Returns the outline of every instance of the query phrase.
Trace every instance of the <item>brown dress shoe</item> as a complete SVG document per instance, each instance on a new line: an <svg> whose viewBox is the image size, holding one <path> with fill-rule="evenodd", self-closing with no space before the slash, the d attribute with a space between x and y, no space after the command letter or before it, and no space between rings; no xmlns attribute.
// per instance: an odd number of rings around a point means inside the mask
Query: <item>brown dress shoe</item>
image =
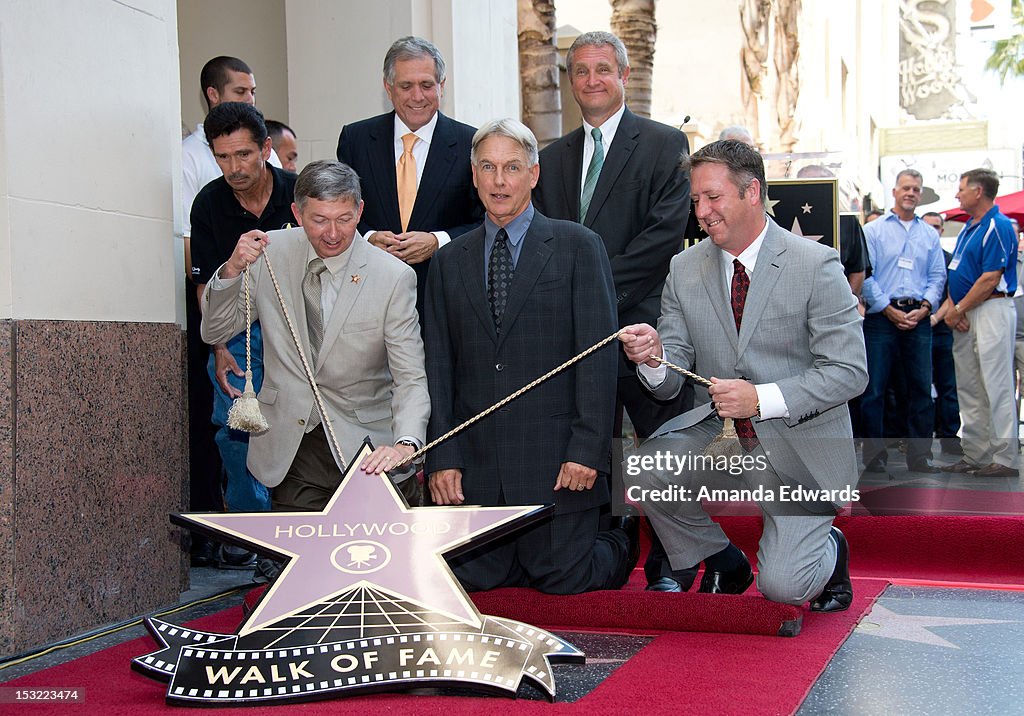
<svg viewBox="0 0 1024 716"><path fill-rule="evenodd" d="M957 473L961 474L968 473L972 473L981 468L978 466L961 459L960 461L951 465L947 465L940 468L942 472L951 473Z"/></svg>
<svg viewBox="0 0 1024 716"><path fill-rule="evenodd" d="M971 473L977 477L1019 477L1019 470L996 463L992 463Z"/></svg>

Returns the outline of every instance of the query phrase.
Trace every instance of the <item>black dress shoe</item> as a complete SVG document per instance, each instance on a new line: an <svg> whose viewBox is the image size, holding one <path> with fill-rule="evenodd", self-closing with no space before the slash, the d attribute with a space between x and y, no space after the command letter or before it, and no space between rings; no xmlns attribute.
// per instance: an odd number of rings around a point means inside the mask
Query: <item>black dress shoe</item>
<svg viewBox="0 0 1024 716"><path fill-rule="evenodd" d="M962 456L964 452L959 438L940 438L941 452L945 454Z"/></svg>
<svg viewBox="0 0 1024 716"><path fill-rule="evenodd" d="M932 464L930 460L926 459L919 459L917 460L908 460L908 468L910 471L928 474L937 474L941 472L939 468Z"/></svg>
<svg viewBox="0 0 1024 716"><path fill-rule="evenodd" d="M253 569L256 567L257 557L256 553L234 545L222 544L219 551L218 560L218 568L223 569L242 570Z"/></svg>
<svg viewBox="0 0 1024 716"><path fill-rule="evenodd" d="M697 592L715 594L741 594L748 589L753 582L754 578L749 561L744 557L743 562L732 570L724 571L705 571Z"/></svg>
<svg viewBox="0 0 1024 716"><path fill-rule="evenodd" d="M214 542L204 538L193 542L193 550L191 556L191 567L209 567L216 566L217 562L217 548Z"/></svg>
<svg viewBox="0 0 1024 716"><path fill-rule="evenodd" d="M836 612L848 609L852 602L853 594L849 570L849 548L847 540L841 531L833 525L831 537L836 540L837 546L836 564L832 573L822 592L810 604L811 611L820 612Z"/></svg>
<svg viewBox="0 0 1024 716"><path fill-rule="evenodd" d="M611 526L612 531L620 531L624 534L626 551L624 558L615 574L610 588L619 589L626 584L639 559L640 547L639 531L640 525L639 517L631 516L613 518Z"/></svg>
<svg viewBox="0 0 1024 716"><path fill-rule="evenodd" d="M660 592L683 592L682 586L675 580L669 577L662 577L646 585L645 591Z"/></svg>

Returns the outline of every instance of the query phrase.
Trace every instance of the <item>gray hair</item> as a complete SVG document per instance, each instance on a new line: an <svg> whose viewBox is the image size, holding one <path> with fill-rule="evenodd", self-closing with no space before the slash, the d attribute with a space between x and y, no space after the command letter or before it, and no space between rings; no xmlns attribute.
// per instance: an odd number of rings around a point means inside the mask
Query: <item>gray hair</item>
<svg viewBox="0 0 1024 716"><path fill-rule="evenodd" d="M994 201L997 197L1000 182L999 177L993 170L984 168L977 168L965 172L961 174L961 179L966 179L968 186L977 186L981 188L983 196L990 200Z"/></svg>
<svg viewBox="0 0 1024 716"><path fill-rule="evenodd" d="M724 140L731 139L743 142L751 146L756 146L751 133L746 127L739 125L731 125L722 130L718 138L720 140Z"/></svg>
<svg viewBox="0 0 1024 716"><path fill-rule="evenodd" d="M894 182L897 184L902 176L908 176L918 181L923 185L924 182L922 174L917 170L910 168L905 168L898 173Z"/></svg>
<svg viewBox="0 0 1024 716"><path fill-rule="evenodd" d="M618 76L622 77L623 72L629 65L626 48L622 41L612 33L603 31L591 31L579 35L568 50L566 58L566 67L571 75L575 52L582 47L600 47L609 46L613 48L618 68Z"/></svg>
<svg viewBox="0 0 1024 716"><path fill-rule="evenodd" d="M518 144L526 153L529 167L537 165L539 161L539 153L537 139L531 130L519 121L511 118L503 118L489 121L483 124L473 136L471 151L471 162L475 167L478 163L478 148L486 139L492 136L500 136L509 138Z"/></svg>
<svg viewBox="0 0 1024 716"><path fill-rule="evenodd" d="M299 175L294 188L294 200L300 211L304 208L305 203L308 198L324 201L332 201L338 199L350 199L357 205L362 201L360 179L353 169L344 163L332 160L318 160L308 164Z"/></svg>
<svg viewBox="0 0 1024 716"><path fill-rule="evenodd" d="M425 39L414 36L407 36L398 39L390 47L385 56L383 70L385 82L390 86L394 87L395 73L395 63L400 60L406 60L422 58L429 58L433 60L435 68L435 79L438 84L444 83L446 76L446 69L445 62L438 48L432 43Z"/></svg>

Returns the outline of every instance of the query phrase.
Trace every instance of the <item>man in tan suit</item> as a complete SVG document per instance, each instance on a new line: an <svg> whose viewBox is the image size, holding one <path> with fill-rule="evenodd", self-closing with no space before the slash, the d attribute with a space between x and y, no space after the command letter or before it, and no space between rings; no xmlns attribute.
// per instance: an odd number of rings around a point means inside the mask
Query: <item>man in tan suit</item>
<svg viewBox="0 0 1024 716"><path fill-rule="evenodd" d="M207 343L220 342L244 329L246 320L242 273L250 265L251 320L261 320L265 345L265 381L258 397L270 430L251 438L247 467L260 482L272 488L274 510L321 510L341 480L340 460L334 455L298 354L262 256L266 252L273 267L291 320L310 364L341 449L347 455L354 454L367 434L377 447L362 465L371 472L389 471L407 497L416 502L413 470L390 471L423 443L430 408L424 369L424 356L416 309L416 277L412 269L400 260L368 244L356 229L363 209L358 176L347 164L322 160L306 166L296 184L293 211L301 228L269 232L253 231L241 236L230 258L218 270L204 292L202 334Z"/></svg>

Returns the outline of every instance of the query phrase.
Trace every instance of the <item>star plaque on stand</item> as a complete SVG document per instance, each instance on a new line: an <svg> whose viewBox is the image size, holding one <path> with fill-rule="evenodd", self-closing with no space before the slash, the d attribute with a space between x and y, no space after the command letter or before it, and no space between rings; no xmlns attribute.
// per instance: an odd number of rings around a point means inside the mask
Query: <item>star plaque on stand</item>
<svg viewBox="0 0 1024 716"><path fill-rule="evenodd" d="M583 661L583 652L548 632L513 620L480 614L442 557L465 550L548 515L550 506L453 507L409 508L389 478L360 471L358 466L372 449L368 441L350 463L335 494L321 512L199 513L172 515L173 522L287 561L285 567L234 634L200 632L150 617L145 624L162 648L132 660L132 668L152 678L168 682L167 703L179 705L237 705L331 698L347 694L446 686L515 694L524 676L553 698L556 690L551 663Z"/></svg>

